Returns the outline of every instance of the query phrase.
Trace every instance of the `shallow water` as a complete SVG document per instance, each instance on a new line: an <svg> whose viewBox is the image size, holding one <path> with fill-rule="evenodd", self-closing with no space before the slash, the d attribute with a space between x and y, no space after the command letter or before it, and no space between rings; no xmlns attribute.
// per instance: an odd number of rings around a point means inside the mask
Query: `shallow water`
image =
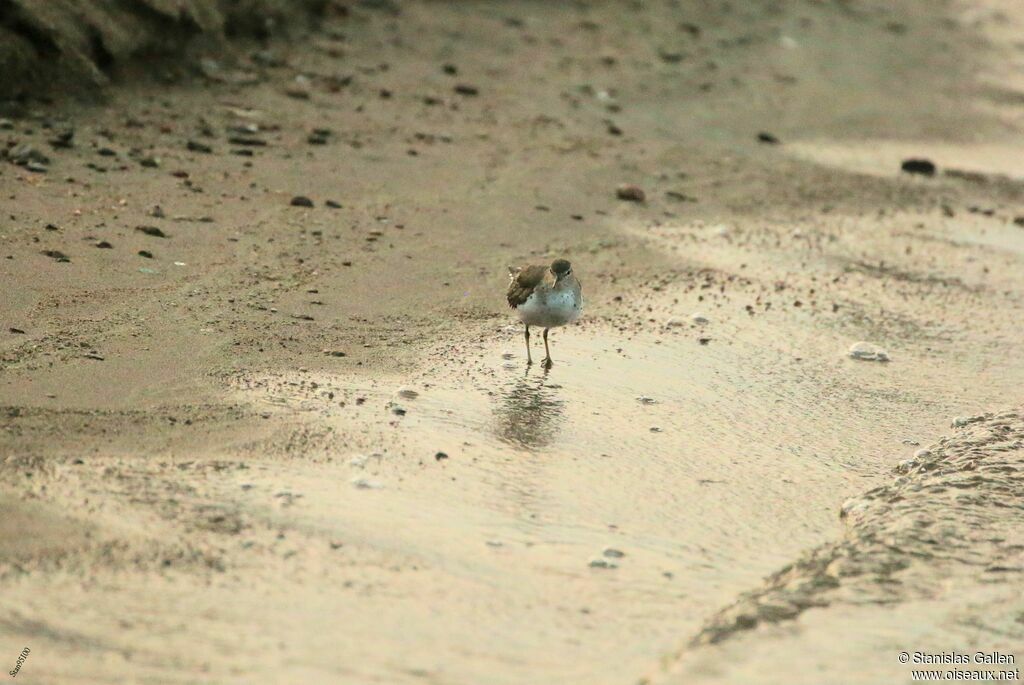
<svg viewBox="0 0 1024 685"><path fill-rule="evenodd" d="M302 497L284 513L262 513L316 538L343 538L355 553L395 567L395 576L375 580L367 601L339 600L338 608L363 627L352 653L399 641L410 646L401 662L457 682L529 682L543 680L621 682L646 671L716 610L803 551L838 535L837 513L842 502L885 480L893 465L979 395L1013 388L1014 378L981 356L956 366L902 350L890 365L845 359L842 336L780 334L769 322L719 323L618 337L594 325L557 331L551 337L555 368L526 367L516 327L506 330L508 344L438 352L439 364L423 374L384 381L314 375L257 380L271 405L316 416L315 422L345 431L362 424L351 453L334 454L318 467L266 464L243 476L265 492L285 486ZM402 670L382 654L367 663L367 674L400 679ZM934 394L934 388L956 382L962 375L965 391L958 396ZM482 626L486 626L488 649L465 651ZM413 590L424 604L415 606L385 600ZM345 403L340 409L317 399L330 390ZM967 379L988 378L987 388L971 390ZM594 559L610 560L617 568L591 568ZM622 558L601 556L606 546L624 552Z"/></svg>

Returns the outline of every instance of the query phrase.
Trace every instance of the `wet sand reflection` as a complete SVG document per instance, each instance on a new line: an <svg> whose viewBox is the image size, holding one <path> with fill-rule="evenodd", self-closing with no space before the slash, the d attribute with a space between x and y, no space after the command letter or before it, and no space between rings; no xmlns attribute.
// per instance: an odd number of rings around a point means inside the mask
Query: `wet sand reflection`
<svg viewBox="0 0 1024 685"><path fill-rule="evenodd" d="M525 375L507 386L501 394L495 409L495 432L498 438L507 443L527 449L533 449L547 446L555 440L564 420L564 402L559 396L560 386L549 383L547 370L536 369L531 378L531 368Z"/></svg>

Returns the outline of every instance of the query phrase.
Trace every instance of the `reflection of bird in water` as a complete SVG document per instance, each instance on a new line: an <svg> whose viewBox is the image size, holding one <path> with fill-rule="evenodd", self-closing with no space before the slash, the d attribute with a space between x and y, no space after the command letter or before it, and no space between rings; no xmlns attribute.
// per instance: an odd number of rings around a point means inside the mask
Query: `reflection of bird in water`
<svg viewBox="0 0 1024 685"><path fill-rule="evenodd" d="M552 443L564 418L564 403L557 395L556 388L546 385L547 373L531 379L528 371L525 377L521 377L502 392L499 403L495 410L497 422L496 429L497 436L504 441L521 447L530 448L542 447Z"/></svg>

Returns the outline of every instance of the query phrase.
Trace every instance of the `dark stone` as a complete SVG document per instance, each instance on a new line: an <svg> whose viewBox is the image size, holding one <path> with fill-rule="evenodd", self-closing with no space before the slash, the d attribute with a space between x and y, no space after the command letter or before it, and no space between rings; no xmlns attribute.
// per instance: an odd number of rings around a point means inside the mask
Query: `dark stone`
<svg viewBox="0 0 1024 685"><path fill-rule="evenodd" d="M142 257L149 259L155 258L152 252L145 250L140 250L137 254Z"/></svg>
<svg viewBox="0 0 1024 685"><path fill-rule="evenodd" d="M291 206L312 208L314 205L313 201L309 198L304 196L296 196L291 199L290 204Z"/></svg>
<svg viewBox="0 0 1024 685"><path fill-rule="evenodd" d="M155 226L141 225L136 227L136 231L140 232L152 237L165 238L170 237L161 229Z"/></svg>
<svg viewBox="0 0 1024 685"><path fill-rule="evenodd" d="M370 10L385 13L394 16L399 16L402 10L398 3L393 0L359 0L360 7Z"/></svg>
<svg viewBox="0 0 1024 685"><path fill-rule="evenodd" d="M762 143L774 145L778 144L781 142L778 137L768 132L759 132L757 135L757 140Z"/></svg>
<svg viewBox="0 0 1024 685"><path fill-rule="evenodd" d="M265 146L268 144L262 139L250 136L233 136L228 139L229 143L237 145L248 146Z"/></svg>
<svg viewBox="0 0 1024 685"><path fill-rule="evenodd" d="M45 250L41 252L44 255L52 258L60 262L70 262L70 258L66 255L60 251L56 250Z"/></svg>
<svg viewBox="0 0 1024 685"><path fill-rule="evenodd" d="M189 151L205 153L209 154L213 152L212 148L208 145L194 140L189 140L186 146Z"/></svg>
<svg viewBox="0 0 1024 685"><path fill-rule="evenodd" d="M645 201L646 197L645 193L639 186L627 184L618 186L616 190L616 197L621 200L641 203Z"/></svg>
<svg viewBox="0 0 1024 685"><path fill-rule="evenodd" d="M72 128L58 133L56 137L50 141L51 146L55 148L69 148L73 147L73 139L75 132Z"/></svg>
<svg viewBox="0 0 1024 685"><path fill-rule="evenodd" d="M907 173L929 176L933 176L936 172L936 165L930 160L922 158L913 158L902 161L901 170Z"/></svg>
<svg viewBox="0 0 1024 685"><path fill-rule="evenodd" d="M466 84L459 84L454 87L454 92L461 95L466 96L475 96L479 94L479 89L474 86Z"/></svg>

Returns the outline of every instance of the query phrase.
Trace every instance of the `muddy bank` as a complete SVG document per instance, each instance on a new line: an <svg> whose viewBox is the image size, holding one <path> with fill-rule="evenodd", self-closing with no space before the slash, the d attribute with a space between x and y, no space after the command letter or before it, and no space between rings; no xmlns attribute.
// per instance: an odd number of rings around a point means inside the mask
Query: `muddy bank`
<svg viewBox="0 0 1024 685"><path fill-rule="evenodd" d="M179 72L192 68L196 49L213 50L228 37L245 36L255 38L283 37L287 29L308 28L309 22L323 14L329 3L325 0L190 0L186 2L97 0L6 0L0 7L0 101L22 97L93 96L108 82L111 72L132 64L148 64L149 77L160 76L152 67L177 57Z"/></svg>
<svg viewBox="0 0 1024 685"><path fill-rule="evenodd" d="M923 618L936 610L972 626L970 643L1012 654L1024 636L1024 606L1018 593L1024 571L1024 539L1021 526L1024 497L1024 415L1019 410L955 419L952 435L917 451L913 457L896 465L894 482L845 501L840 516L845 525L843 540L814 550L766 579L765 587L741 597L734 605L714 616L695 638L673 667L679 673L668 682L687 682L705 677L739 683L746 675L733 656L760 640L773 639L775 656L758 652L757 663L761 677L779 678L796 664L815 678L846 682L901 682L910 678L909 667L898 664L897 654L932 642L936 626L923 627ZM815 641L844 641L845 654L837 659L835 649L814 656L801 638L809 630L824 630L814 611L857 617L832 636L817 635ZM880 629L871 642L851 628L873 622ZM955 627L951 632L949 648L964 650ZM801 619L805 611L808 619L787 632L785 622ZM794 675L789 682L806 682Z"/></svg>

